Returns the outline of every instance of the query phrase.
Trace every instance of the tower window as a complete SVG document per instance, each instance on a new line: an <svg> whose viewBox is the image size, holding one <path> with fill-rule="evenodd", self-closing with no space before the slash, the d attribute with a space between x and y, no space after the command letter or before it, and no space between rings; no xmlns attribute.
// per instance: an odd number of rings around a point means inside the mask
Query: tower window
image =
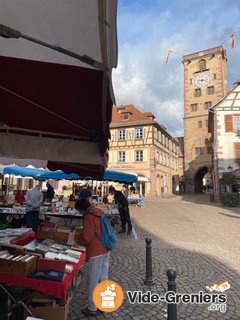
<svg viewBox="0 0 240 320"><path fill-rule="evenodd" d="M198 121L198 128L202 128L202 121Z"/></svg>
<svg viewBox="0 0 240 320"><path fill-rule="evenodd" d="M209 86L211 87L207 87L207 94L209 95L214 94L214 86Z"/></svg>
<svg viewBox="0 0 240 320"><path fill-rule="evenodd" d="M205 102L204 105L204 109L206 110L210 109L212 103L210 102L212 101L207 101L209 102Z"/></svg>
<svg viewBox="0 0 240 320"><path fill-rule="evenodd" d="M191 110L192 112L196 112L198 108L197 109L197 104L191 104Z"/></svg>
<svg viewBox="0 0 240 320"><path fill-rule="evenodd" d="M202 71L206 69L206 61L203 59L199 61L199 71Z"/></svg>
<svg viewBox="0 0 240 320"><path fill-rule="evenodd" d="M201 155L202 153L202 148L200 147L196 147L195 150L195 155Z"/></svg>
<svg viewBox="0 0 240 320"><path fill-rule="evenodd" d="M194 94L195 97L200 97L201 95L201 89L199 88L197 89L195 89Z"/></svg>

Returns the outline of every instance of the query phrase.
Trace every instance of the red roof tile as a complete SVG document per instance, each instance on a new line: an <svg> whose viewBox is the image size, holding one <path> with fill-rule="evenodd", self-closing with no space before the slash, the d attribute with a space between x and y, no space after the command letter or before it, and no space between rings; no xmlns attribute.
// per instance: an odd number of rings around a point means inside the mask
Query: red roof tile
<svg viewBox="0 0 240 320"><path fill-rule="evenodd" d="M111 124L122 123L120 122L125 122L146 121L152 121L156 118L155 117L151 112L142 112L135 107L135 106L131 104L129 105L122 105L113 107L112 114L112 120ZM125 114L128 113L129 115L129 120L123 119L123 115Z"/></svg>

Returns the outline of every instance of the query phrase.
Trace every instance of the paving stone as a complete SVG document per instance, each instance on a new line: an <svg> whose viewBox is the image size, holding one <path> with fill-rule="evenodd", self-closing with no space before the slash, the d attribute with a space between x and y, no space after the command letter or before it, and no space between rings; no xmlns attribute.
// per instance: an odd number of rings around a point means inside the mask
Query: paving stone
<svg viewBox="0 0 240 320"><path fill-rule="evenodd" d="M209 197L202 195L190 195L168 198L145 199L145 208L131 206L130 211L137 237L124 235L118 236L118 242L116 248L111 252L109 278L119 284L124 290L125 298L122 306L114 312L101 314L101 319L127 320L129 316L132 320L167 319L167 303L151 304L131 304L126 297L126 291L140 291L145 292L149 290L163 296L168 289L167 269L172 266L177 272L177 293L197 293L201 291L209 293L206 287L227 280L230 284L231 288L223 293L227 294L228 306L226 313L208 310L209 304L185 304L181 303L177 305L178 320L216 320L240 320L240 314L240 294L239 290L240 282L239 272L240 260L240 245L239 208L223 208L218 203L209 203ZM67 320L75 320L77 316L82 319L80 310L86 305L87 291L85 276L70 304L70 311ZM146 273L146 237L151 237L152 273L155 283L150 286L144 284Z"/></svg>

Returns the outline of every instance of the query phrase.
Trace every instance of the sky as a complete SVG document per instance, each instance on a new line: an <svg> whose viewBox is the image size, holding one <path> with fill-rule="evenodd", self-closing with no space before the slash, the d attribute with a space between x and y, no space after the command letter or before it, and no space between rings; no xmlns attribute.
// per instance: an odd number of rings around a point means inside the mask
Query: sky
<svg viewBox="0 0 240 320"><path fill-rule="evenodd" d="M184 110L183 97L183 73L182 56L221 45L227 50L228 89L230 90L235 82L240 79L239 63L240 59L240 0L125 0L118 0L117 22L118 44L118 66L113 71L113 84L116 101L116 105L132 104L142 112L152 112L157 122L164 125L172 136L183 136L183 114ZM235 46L231 48L232 39L230 38L231 34L235 34ZM174 51L170 55L167 65L166 60L169 50Z"/></svg>

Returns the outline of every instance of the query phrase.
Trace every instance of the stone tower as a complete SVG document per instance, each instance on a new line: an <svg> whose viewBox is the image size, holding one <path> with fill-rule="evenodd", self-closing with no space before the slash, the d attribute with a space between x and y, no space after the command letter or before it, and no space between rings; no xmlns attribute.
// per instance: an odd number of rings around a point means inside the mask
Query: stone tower
<svg viewBox="0 0 240 320"><path fill-rule="evenodd" d="M226 50L221 46L183 56L184 74L184 151L185 159L184 163L185 179L185 189L187 193L202 192L203 182L203 177L207 174L212 155L211 152L208 129L208 114L210 106L214 104L222 98L228 91L227 79Z"/></svg>

